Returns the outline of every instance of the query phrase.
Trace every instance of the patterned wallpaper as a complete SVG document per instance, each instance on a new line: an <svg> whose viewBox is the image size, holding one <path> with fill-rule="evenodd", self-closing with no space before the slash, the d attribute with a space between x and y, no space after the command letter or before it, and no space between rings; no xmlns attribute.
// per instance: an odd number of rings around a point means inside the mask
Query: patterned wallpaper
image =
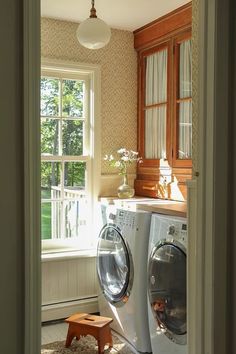
<svg viewBox="0 0 236 354"><path fill-rule="evenodd" d="M41 23L41 53L42 57L53 59L57 59L74 62L98 64L101 66L101 123L102 127L101 132L102 145L101 150L102 158L105 154L114 153L119 147L124 147L135 150L137 149L137 57L136 52L133 47L133 36L132 32L120 30L112 29L112 36L108 45L101 49L97 50L90 50L83 47L78 43L75 35L78 24L76 23L51 19L47 18L42 18ZM102 160L102 174L111 173L111 168ZM129 171L135 173L135 169Z"/></svg>

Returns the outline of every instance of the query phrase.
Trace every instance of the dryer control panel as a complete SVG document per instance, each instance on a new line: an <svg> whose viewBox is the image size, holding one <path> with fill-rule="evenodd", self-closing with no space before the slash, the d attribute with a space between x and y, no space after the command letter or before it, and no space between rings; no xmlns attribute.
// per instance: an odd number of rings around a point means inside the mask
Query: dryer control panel
<svg viewBox="0 0 236 354"><path fill-rule="evenodd" d="M187 224L185 223L176 223L176 222L174 223L169 225L167 235L167 240L168 240L172 241L173 239L178 241L185 245L186 247L187 243Z"/></svg>

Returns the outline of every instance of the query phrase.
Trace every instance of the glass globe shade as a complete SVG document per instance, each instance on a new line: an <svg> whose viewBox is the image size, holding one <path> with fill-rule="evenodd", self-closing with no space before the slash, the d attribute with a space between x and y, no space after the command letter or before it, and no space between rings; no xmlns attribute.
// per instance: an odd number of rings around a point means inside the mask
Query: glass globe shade
<svg viewBox="0 0 236 354"><path fill-rule="evenodd" d="M80 44L87 48L92 49L98 49L103 47L109 42L111 35L111 31L107 24L105 22L98 18L88 18L88 19L82 22L79 26L76 32L77 38Z"/></svg>

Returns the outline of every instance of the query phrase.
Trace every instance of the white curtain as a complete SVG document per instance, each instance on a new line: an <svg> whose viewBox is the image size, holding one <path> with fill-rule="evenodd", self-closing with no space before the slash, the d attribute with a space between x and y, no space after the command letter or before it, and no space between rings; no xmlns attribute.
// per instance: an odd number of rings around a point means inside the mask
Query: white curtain
<svg viewBox="0 0 236 354"><path fill-rule="evenodd" d="M166 113L167 91L167 49L165 49L147 57L146 62L146 87L145 104L146 106L163 103L161 106L153 108L146 108L145 117L145 158L166 158Z"/></svg>
<svg viewBox="0 0 236 354"><path fill-rule="evenodd" d="M166 158L166 106L160 106L162 107L151 108L146 110L145 119L145 158Z"/></svg>
<svg viewBox="0 0 236 354"><path fill-rule="evenodd" d="M179 103L179 150L178 157L181 159L187 159L191 158L192 154L192 104L191 100L187 100ZM180 57L179 80L180 99L185 98L191 98L192 94L192 49L191 40L186 40L180 44Z"/></svg>
<svg viewBox="0 0 236 354"><path fill-rule="evenodd" d="M187 101L185 102L181 102L179 106L179 150L178 155L179 159L190 159L192 155L192 103L191 101Z"/></svg>

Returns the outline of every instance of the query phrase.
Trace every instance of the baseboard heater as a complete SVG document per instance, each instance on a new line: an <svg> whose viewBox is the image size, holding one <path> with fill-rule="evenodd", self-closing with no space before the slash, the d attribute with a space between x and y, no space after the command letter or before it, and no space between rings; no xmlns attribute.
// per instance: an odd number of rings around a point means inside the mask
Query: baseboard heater
<svg viewBox="0 0 236 354"><path fill-rule="evenodd" d="M98 300L97 296L93 296L93 297L78 299L68 300L60 302L47 304L43 304L42 307L41 318L42 322L45 322L57 320L68 317L74 313L79 312L94 313L98 312Z"/></svg>

